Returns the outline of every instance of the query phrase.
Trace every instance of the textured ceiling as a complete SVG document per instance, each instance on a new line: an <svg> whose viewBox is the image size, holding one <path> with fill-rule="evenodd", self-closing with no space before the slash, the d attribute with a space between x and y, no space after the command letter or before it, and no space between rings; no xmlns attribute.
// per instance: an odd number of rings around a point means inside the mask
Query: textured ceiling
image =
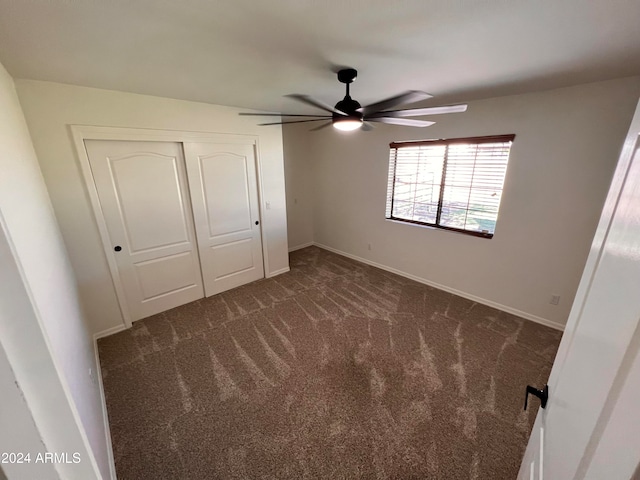
<svg viewBox="0 0 640 480"><path fill-rule="evenodd" d="M616 0L454 0L260 0L135 0L0 0L0 61L15 78L30 78L219 104L277 111L313 111L312 107L299 106L282 96L291 93L306 93L333 104L344 95L332 71L337 66L353 66L360 71L351 94L364 104L410 89L424 90L437 96L426 104L504 95L640 74L640 1Z"/></svg>

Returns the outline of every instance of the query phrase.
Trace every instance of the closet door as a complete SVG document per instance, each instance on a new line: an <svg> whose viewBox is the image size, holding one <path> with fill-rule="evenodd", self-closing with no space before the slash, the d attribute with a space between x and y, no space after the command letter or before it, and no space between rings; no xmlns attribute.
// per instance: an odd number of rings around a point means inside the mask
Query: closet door
<svg viewBox="0 0 640 480"><path fill-rule="evenodd" d="M256 167L256 159L253 145L202 143L185 143L184 147L205 291L206 297L264 277L261 232L258 202Z"/></svg>
<svg viewBox="0 0 640 480"><path fill-rule="evenodd" d="M160 142L111 141L86 140L85 144L100 203L117 266L120 296L124 296L127 309L133 321L149 316L195 300L204 296L203 288L182 148L180 143Z"/></svg>

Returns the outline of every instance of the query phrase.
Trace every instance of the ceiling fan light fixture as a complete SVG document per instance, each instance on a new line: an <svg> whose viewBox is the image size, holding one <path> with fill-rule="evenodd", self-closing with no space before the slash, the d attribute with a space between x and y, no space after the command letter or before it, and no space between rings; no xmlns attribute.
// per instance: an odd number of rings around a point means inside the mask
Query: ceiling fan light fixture
<svg viewBox="0 0 640 480"><path fill-rule="evenodd" d="M353 131L361 128L363 123L362 119L351 117L347 117L343 119L339 118L335 118L333 121L333 127L338 130L345 131Z"/></svg>

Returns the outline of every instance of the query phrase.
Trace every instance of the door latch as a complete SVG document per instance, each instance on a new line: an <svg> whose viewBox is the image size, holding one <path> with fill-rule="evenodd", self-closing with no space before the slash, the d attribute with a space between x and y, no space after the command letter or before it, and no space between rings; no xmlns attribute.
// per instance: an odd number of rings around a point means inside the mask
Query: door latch
<svg viewBox="0 0 640 480"><path fill-rule="evenodd" d="M540 399L541 404L541 408L545 408L547 404L549 392L549 388L546 384L543 389L537 389L527 384L525 397L524 410L527 409L529 393L533 395Z"/></svg>

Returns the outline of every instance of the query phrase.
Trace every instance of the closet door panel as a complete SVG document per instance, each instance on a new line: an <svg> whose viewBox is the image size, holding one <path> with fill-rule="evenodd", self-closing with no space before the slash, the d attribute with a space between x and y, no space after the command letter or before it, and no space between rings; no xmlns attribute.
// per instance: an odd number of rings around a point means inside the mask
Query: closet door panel
<svg viewBox="0 0 640 480"><path fill-rule="evenodd" d="M256 168L256 158L253 145L201 143L185 143L184 147L203 277L206 297L264 277Z"/></svg>
<svg viewBox="0 0 640 480"><path fill-rule="evenodd" d="M245 155L240 155L229 152L220 152L201 156L199 160L202 178L201 187L204 193L209 234L211 238L226 235L247 233L251 231L251 218L250 177L248 171L250 158Z"/></svg>
<svg viewBox="0 0 640 480"><path fill-rule="evenodd" d="M134 321L201 298L204 294L182 148L181 144L167 142L104 141L88 140L85 143L94 180L111 245L105 245L109 255L114 255L118 270L116 281L120 283L125 299L120 299Z"/></svg>
<svg viewBox="0 0 640 480"><path fill-rule="evenodd" d="M143 253L150 250L190 242L184 203L178 162L182 160L176 156L161 155L155 152L132 151L128 154L109 158L112 185L120 211L120 220L125 231L132 253Z"/></svg>

